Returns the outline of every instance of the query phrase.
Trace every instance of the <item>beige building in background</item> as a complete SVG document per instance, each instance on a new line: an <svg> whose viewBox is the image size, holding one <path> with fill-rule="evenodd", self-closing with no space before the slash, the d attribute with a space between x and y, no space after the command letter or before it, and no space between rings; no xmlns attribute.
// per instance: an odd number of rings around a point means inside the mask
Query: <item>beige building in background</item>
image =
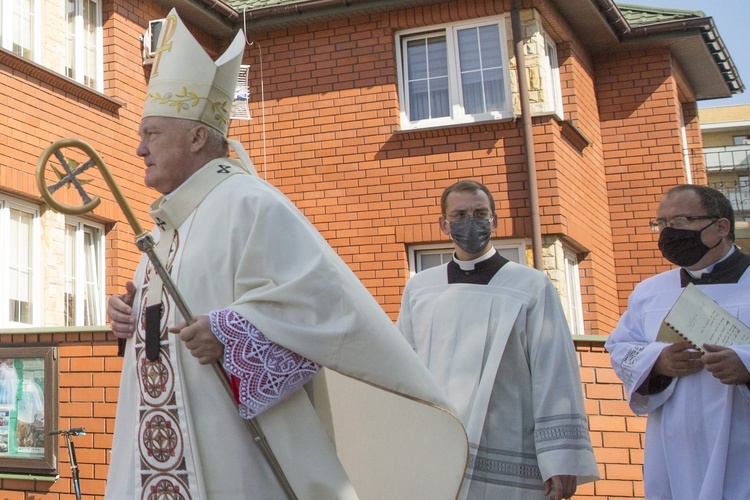
<svg viewBox="0 0 750 500"><path fill-rule="evenodd" d="M699 113L700 127L703 140L705 165L709 185L722 191L730 200L735 210L737 243L747 251L750 247L750 105L739 105L700 109Z"/></svg>

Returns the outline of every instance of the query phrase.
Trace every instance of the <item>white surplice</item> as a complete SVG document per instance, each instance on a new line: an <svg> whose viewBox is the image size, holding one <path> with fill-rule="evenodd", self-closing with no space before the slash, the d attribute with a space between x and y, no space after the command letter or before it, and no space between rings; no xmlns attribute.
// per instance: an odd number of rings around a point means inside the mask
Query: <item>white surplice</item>
<svg viewBox="0 0 750 500"><path fill-rule="evenodd" d="M220 159L209 163L168 199L158 199L151 208L158 226L163 222L177 230L170 261L171 274L194 316L230 307L262 332L268 339L320 365L365 383L366 390L378 392L348 408L361 391L342 381L335 382L351 391L351 399L330 394L333 410L325 407L329 399L318 383L313 384L315 406L302 388L255 417L298 498L322 500L360 498L455 498L467 460L466 434L445 396L375 300L308 221L281 192L256 177L245 174L234 160ZM272 500L285 497L212 367L199 364L174 334L162 334L160 368L144 362L139 334L128 341L125 354L106 499L126 500L164 495L196 500L255 498ZM150 391L159 394L170 389L175 396L166 399L166 418L150 418ZM387 432L380 436L358 426L369 416ZM183 321L171 301L167 301L166 324L172 325ZM143 468L155 451L170 469ZM145 256L136 274L137 287L142 283L147 265ZM145 295L137 292L133 314L139 317ZM410 414L419 415L418 422L405 426ZM368 414L362 418L355 413L362 409ZM180 453L185 460L170 459ZM378 408L367 406L376 399Z"/></svg>
<svg viewBox="0 0 750 500"><path fill-rule="evenodd" d="M645 495L650 500L729 500L750 498L750 482L745 475L747 470L746 462L750 456L750 392L746 385L724 385L706 370L673 379L663 391L648 395L636 392L648 377L661 351L668 345L655 341L660 325L681 292L679 268L650 278L637 285L629 298L628 309L604 346L610 354L613 368L624 384L631 409L637 414L647 414L644 473ZM746 324L750 324L750 272L745 272L737 284L698 285L700 290ZM750 346L734 346L746 366L750 366Z"/></svg>
<svg viewBox="0 0 750 500"><path fill-rule="evenodd" d="M554 475L576 475L579 484L598 479L598 472L592 450L583 403L579 368L574 347L556 291L546 276L530 268L508 261L486 285L457 283L448 284L446 264L415 274L406 285L397 325L456 407L467 429L471 459L461 496L473 499L543 499L543 481Z"/></svg>

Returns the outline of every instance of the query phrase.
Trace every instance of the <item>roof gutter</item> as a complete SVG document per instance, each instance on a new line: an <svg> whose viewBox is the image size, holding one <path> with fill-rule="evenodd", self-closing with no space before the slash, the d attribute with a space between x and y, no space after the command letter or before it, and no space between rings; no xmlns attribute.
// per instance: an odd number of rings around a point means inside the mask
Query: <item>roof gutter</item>
<svg viewBox="0 0 750 500"><path fill-rule="evenodd" d="M623 36L630 32L631 28L629 24L615 3L611 0L594 0L594 2L599 8L601 14L610 26L612 26L619 35Z"/></svg>
<svg viewBox="0 0 750 500"><path fill-rule="evenodd" d="M227 4L219 0L193 0L202 6L207 11L211 12L228 24L233 26L240 21L240 14Z"/></svg>
<svg viewBox="0 0 750 500"><path fill-rule="evenodd" d="M645 38L662 36L668 38L681 38L686 32L698 30L718 68L722 74L731 93L735 94L743 92L745 88L734 63L728 51L721 38L711 17L698 18L667 22L631 28L630 32L623 36L623 41L637 40Z"/></svg>
<svg viewBox="0 0 750 500"><path fill-rule="evenodd" d="M284 5L266 7L243 11L243 14L246 21L257 21L265 18L272 17L299 15L314 11L335 8L344 8L360 4L373 3L372 0L310 0Z"/></svg>

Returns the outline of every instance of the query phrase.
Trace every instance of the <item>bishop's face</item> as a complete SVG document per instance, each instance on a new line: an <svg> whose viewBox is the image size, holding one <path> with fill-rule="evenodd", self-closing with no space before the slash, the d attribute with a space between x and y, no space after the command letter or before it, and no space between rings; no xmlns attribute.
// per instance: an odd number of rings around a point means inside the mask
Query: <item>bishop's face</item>
<svg viewBox="0 0 750 500"><path fill-rule="evenodd" d="M184 122L164 117L144 117L141 122L139 132L141 139L136 154L142 158L146 166L144 181L145 185L154 189L162 194L170 193L179 187L193 172L188 168L192 133L192 129L183 125Z"/></svg>

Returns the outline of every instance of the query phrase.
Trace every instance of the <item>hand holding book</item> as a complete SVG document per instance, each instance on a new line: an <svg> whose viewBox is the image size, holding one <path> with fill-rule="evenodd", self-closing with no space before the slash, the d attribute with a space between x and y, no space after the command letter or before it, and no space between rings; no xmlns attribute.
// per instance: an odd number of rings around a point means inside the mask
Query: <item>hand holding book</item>
<svg viewBox="0 0 750 500"><path fill-rule="evenodd" d="M734 345L750 345L750 328L737 319L702 292L694 284L689 284L681 294L677 301L664 319L657 335L656 341L671 343L686 341L690 342L695 349L705 353L704 344L710 344L728 347Z"/></svg>

